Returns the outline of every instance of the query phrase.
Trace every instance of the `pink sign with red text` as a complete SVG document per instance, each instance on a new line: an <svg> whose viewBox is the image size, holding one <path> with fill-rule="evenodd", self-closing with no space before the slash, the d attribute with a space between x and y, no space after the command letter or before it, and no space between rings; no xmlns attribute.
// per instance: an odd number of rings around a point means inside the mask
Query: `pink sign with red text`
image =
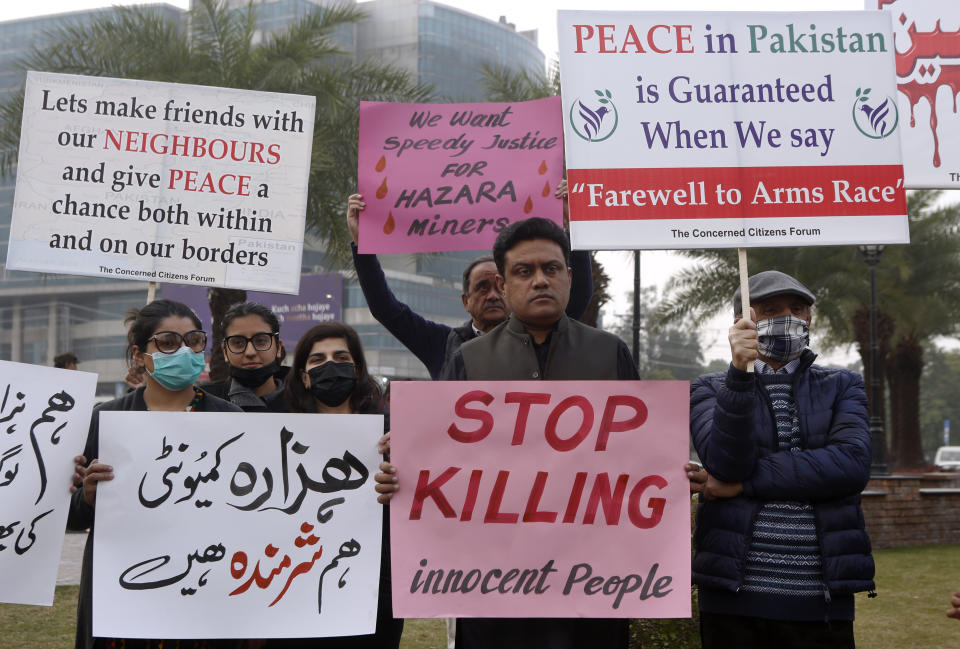
<svg viewBox="0 0 960 649"><path fill-rule="evenodd" d="M623 618L690 617L690 495L684 468L688 455L688 382L677 381L501 382L399 382L392 384L392 458L401 485L391 501L393 612L399 617L586 617Z"/></svg>
<svg viewBox="0 0 960 649"><path fill-rule="evenodd" d="M554 194L562 177L563 159L562 121L559 96L525 102L450 104L411 104L361 101L359 129L358 190L367 205L360 219L359 247L360 253L398 253L490 249L498 233L515 221L536 216L562 223L562 203Z"/></svg>

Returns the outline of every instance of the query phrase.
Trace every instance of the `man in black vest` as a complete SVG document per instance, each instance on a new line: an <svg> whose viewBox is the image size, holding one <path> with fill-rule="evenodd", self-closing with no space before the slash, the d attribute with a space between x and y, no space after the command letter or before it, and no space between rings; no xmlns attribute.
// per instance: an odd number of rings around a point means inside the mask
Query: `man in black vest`
<svg viewBox="0 0 960 649"><path fill-rule="evenodd" d="M352 250L357 277L372 316L425 365L432 379L438 378L443 368L463 342L473 339L489 331L505 320L508 314L501 291L495 280L497 268L492 257L482 257L469 264L463 274L462 303L471 318L459 326L453 327L423 318L395 297L388 287L385 276L375 255L358 253L357 247L360 212L366 207L361 195L355 194L348 197L347 224L353 239ZM568 311L571 317L578 318L585 312L593 291L590 255L584 251L576 253L573 294ZM567 195L564 183L558 190L557 197L562 198Z"/></svg>
<svg viewBox="0 0 960 649"><path fill-rule="evenodd" d="M512 316L481 339L464 344L448 365L442 377L447 380L590 380L639 379L637 371L626 344L617 336L582 324L564 314L570 296L571 274L568 264L570 249L565 232L552 222L541 218L532 218L511 225L498 236L493 251L498 273L496 280Z"/></svg>
<svg viewBox="0 0 960 649"><path fill-rule="evenodd" d="M498 235L493 251L498 271L497 281L511 314L508 320L482 337L464 344L444 371L443 378L450 380L588 380L638 379L638 373L625 343L616 336L579 323L564 314L570 293L569 244L563 230L546 219L532 218L512 225ZM457 621L457 649L495 648L500 649L577 649L589 647L617 648L627 646L629 629L627 620L603 619L464 618Z"/></svg>
<svg viewBox="0 0 960 649"><path fill-rule="evenodd" d="M533 218L511 225L498 236L492 252L498 268L497 283L511 314L507 320L483 336L464 343L445 368L441 378L450 380L638 380L637 369L624 342L616 336L579 323L565 314L570 292L571 274L567 261L571 252L565 232L547 219ZM628 622L620 619L593 619L466 618L457 620L456 649L577 649L599 647L606 649L626 648L628 643ZM385 461L375 477L379 502L387 502L398 487L395 466ZM707 475L694 464L685 466L692 491L700 491ZM381 452L389 453L389 434L381 438Z"/></svg>

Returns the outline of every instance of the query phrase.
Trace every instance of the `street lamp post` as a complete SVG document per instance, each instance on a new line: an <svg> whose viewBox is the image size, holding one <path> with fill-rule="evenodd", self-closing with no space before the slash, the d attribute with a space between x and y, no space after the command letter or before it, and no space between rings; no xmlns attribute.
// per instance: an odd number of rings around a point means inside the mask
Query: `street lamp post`
<svg viewBox="0 0 960 649"><path fill-rule="evenodd" d="M886 463L886 441L881 414L879 410L881 389L882 389L877 362L879 342L878 336L876 286L876 266L885 247L882 245L872 244L858 246L869 268L870 286L870 326L871 394L870 404L871 408L869 423L872 449L871 466L871 477L890 475Z"/></svg>

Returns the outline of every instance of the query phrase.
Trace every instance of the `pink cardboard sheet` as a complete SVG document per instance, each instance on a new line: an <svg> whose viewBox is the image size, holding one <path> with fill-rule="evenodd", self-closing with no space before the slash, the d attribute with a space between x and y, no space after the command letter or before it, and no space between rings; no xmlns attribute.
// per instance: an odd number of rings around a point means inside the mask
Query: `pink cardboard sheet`
<svg viewBox="0 0 960 649"><path fill-rule="evenodd" d="M367 205L360 219L359 248L360 253L400 253L490 249L497 233L515 221L538 215L562 223L562 202L553 195L562 176L563 150L561 106L559 96L525 102L449 104L411 104L361 101L359 131L358 189Z"/></svg>
<svg viewBox="0 0 960 649"><path fill-rule="evenodd" d="M688 457L689 383L678 381L609 381L563 382L397 382L392 385L392 452L400 487L391 501L391 546L394 614L400 617L600 617L645 618L690 617L690 494L683 466Z"/></svg>

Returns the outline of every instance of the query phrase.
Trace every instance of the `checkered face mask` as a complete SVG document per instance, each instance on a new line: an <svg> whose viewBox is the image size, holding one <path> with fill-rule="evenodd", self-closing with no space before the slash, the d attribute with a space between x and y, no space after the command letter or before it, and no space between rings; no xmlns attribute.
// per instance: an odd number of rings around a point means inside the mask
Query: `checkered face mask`
<svg viewBox="0 0 960 649"><path fill-rule="evenodd" d="M790 314L761 320L757 324L759 353L764 357L778 363L786 363L798 357L807 346L809 342L809 325L807 321Z"/></svg>

